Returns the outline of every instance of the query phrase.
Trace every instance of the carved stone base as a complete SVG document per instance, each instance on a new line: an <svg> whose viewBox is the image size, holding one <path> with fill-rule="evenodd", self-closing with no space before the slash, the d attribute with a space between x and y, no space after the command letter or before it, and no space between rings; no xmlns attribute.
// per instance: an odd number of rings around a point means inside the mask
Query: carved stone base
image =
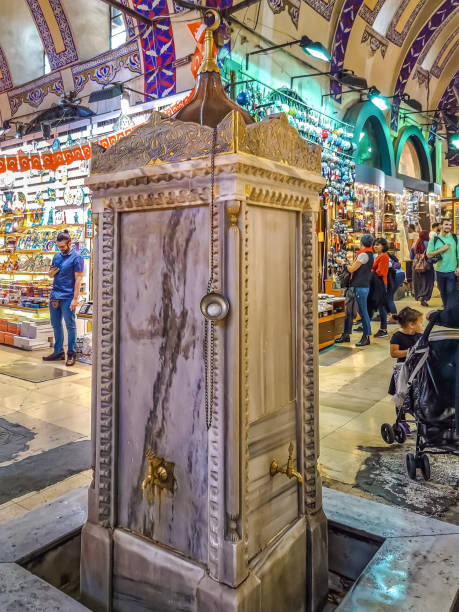
<svg viewBox="0 0 459 612"><path fill-rule="evenodd" d="M145 610L155 610L163 612L216 612L277 612L282 609L291 612L305 612L307 595L306 544L307 531L305 519L300 519L277 541L253 560L248 578L237 588L232 588L211 579L204 568L130 533L115 529L112 543L109 530L86 523L82 536L86 559L81 578L81 588L84 603L97 612L112 610L116 612L139 612ZM113 545L113 602L111 608L108 596L111 588L106 579L111 545Z"/></svg>
<svg viewBox="0 0 459 612"><path fill-rule="evenodd" d="M89 522L87 522L83 528L81 536L81 558L85 561L81 563L80 574L80 589L82 598L82 602L94 612L106 612L110 610L111 590L112 538L111 530L102 527Z"/></svg>
<svg viewBox="0 0 459 612"><path fill-rule="evenodd" d="M327 601L328 589L328 534L327 519L322 509L321 510L316 513L308 517L307 526L307 557L309 561L307 576L307 612L317 612L323 608Z"/></svg>

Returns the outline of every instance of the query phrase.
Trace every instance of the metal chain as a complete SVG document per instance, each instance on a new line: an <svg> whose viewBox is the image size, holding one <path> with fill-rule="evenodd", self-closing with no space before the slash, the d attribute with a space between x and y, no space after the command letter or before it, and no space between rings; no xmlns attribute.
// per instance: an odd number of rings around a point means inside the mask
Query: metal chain
<svg viewBox="0 0 459 612"><path fill-rule="evenodd" d="M215 366L215 322L205 318L204 340L203 345L205 369L205 400L206 422L207 429L209 430L212 424L213 416L214 390ZM207 294L211 293L213 289L214 279L213 225L214 217L215 174L215 159L217 135L217 130L215 127L212 135L211 158L210 156L211 168L211 190L210 213L210 275L207 287Z"/></svg>

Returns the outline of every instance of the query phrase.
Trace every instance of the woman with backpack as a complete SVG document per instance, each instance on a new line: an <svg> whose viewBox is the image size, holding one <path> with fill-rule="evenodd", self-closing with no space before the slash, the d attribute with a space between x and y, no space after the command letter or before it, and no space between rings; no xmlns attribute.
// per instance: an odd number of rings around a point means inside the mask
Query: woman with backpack
<svg viewBox="0 0 459 612"><path fill-rule="evenodd" d="M432 295L434 284L434 272L433 267L427 256L427 249L429 242L429 231L421 231L418 239L414 246L414 256L412 269L413 273L413 290L415 299L420 302L422 306L427 307L429 306L428 302Z"/></svg>

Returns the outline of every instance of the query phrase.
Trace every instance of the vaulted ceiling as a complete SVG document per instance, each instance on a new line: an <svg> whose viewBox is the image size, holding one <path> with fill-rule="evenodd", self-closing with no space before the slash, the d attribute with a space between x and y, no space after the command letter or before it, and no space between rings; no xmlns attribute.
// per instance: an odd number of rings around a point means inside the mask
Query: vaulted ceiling
<svg viewBox="0 0 459 612"><path fill-rule="evenodd" d="M241 45L240 24L264 38L263 47L269 42L282 43L306 35L323 43L332 52L330 70L350 69L389 96L407 93L421 102L424 108L457 101L457 69L459 65L459 0L261 0L260 4L236 13L240 25L233 24L233 43L236 48ZM71 72L61 74L61 83L53 89L73 89L82 71L74 66L82 66L89 71L92 58L109 52L109 7L100 0L3 0L0 4L0 91L12 98L23 84L43 76L43 52L47 55L52 71L62 71L71 68ZM127 16L126 25L133 44L138 43L137 60L132 56L126 68L143 76L144 91L160 96L182 90L192 84L188 63L196 45L186 23L199 19L195 12L183 13L173 0L122 0L123 4L131 7L141 14L157 20L153 31ZM340 85L332 81L332 94L338 104L343 98ZM33 110L33 93L19 100ZM101 86L110 80L109 73L92 80ZM114 72L113 79L120 80L112 57L110 66L103 69ZM207 0L208 5L228 5L232 0ZM288 77L298 70L287 63L282 68ZM257 47L250 36L243 51L248 52ZM305 58L300 49L292 47L290 52L300 59ZM10 100L11 114L17 112L17 101ZM392 127L396 129L397 115L392 114ZM0 108L5 114L5 104L0 102Z"/></svg>

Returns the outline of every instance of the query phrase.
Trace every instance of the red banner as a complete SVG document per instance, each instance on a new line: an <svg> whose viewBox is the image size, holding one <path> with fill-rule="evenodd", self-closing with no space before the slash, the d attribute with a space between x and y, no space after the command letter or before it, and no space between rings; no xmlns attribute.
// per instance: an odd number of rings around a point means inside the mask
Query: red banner
<svg viewBox="0 0 459 612"><path fill-rule="evenodd" d="M87 143L61 151L27 155L20 151L18 155L0 156L0 174L8 171L19 172L17 171L25 172L31 169L38 170L54 170L63 165L69 165L76 161L90 160L91 156L91 143ZM137 125L120 132L104 137L96 143L107 149L114 145L122 138L126 136L139 126Z"/></svg>

